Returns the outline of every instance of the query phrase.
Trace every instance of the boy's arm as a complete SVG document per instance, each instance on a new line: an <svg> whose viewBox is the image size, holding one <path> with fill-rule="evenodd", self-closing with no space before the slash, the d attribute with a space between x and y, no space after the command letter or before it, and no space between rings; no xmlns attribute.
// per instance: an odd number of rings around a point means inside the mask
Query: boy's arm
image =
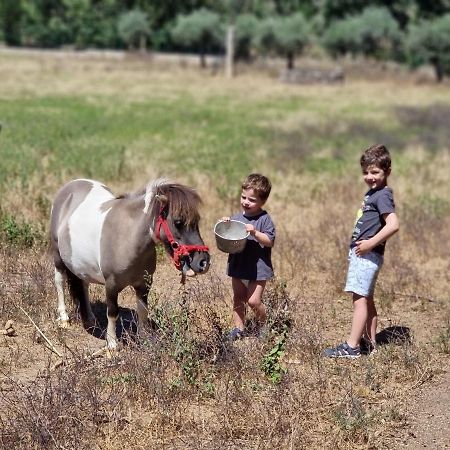
<svg viewBox="0 0 450 450"><path fill-rule="evenodd" d="M361 240L356 242L355 252L357 256L361 256L369 252L378 245L385 241L389 238L399 230L399 221L397 216L394 211L391 213L383 214L383 218L385 221L385 226L374 236L367 240Z"/></svg>
<svg viewBox="0 0 450 450"><path fill-rule="evenodd" d="M262 232L255 229L253 225L249 224L246 225L247 230L259 243L265 247L273 247L274 243L275 242L271 240L268 235Z"/></svg>

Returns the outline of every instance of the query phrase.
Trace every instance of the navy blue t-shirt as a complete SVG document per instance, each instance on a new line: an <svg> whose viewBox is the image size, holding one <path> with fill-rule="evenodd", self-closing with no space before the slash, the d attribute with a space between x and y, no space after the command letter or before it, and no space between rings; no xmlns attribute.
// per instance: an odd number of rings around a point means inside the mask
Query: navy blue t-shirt
<svg viewBox="0 0 450 450"><path fill-rule="evenodd" d="M370 189L365 195L362 206L358 211L356 220L351 240L350 248L356 247L356 241L369 239L375 235L386 225L382 215L395 212L395 206L393 198L393 191L388 186L377 190ZM384 254L385 242L383 242L372 250L382 255Z"/></svg>
<svg viewBox="0 0 450 450"><path fill-rule="evenodd" d="M230 254L228 258L227 274L232 277L249 280L267 280L273 277L273 268L271 258L271 248L262 246L252 235L249 235L244 250L236 254ZM273 242L275 239L275 226L270 216L264 209L261 213L255 216L245 216L242 212L232 216L231 219L238 220L247 224L252 224L256 230L266 234Z"/></svg>

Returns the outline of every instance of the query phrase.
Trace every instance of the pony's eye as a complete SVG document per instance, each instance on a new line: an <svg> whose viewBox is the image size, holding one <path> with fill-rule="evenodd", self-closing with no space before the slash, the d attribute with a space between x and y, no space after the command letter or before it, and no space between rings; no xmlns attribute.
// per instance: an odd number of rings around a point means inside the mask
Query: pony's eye
<svg viewBox="0 0 450 450"><path fill-rule="evenodd" d="M179 229L183 228L183 221L179 220L176 220L175 219L174 224L177 229Z"/></svg>

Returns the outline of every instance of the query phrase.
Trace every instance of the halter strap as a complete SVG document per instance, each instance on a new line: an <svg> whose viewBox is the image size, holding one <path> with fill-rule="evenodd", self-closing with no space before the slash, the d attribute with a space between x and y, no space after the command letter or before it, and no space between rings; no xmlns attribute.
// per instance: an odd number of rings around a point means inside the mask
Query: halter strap
<svg viewBox="0 0 450 450"><path fill-rule="evenodd" d="M178 270L182 271L182 261L183 257L189 257L190 252L194 252L195 251L199 252L203 251L208 252L209 250L208 246L202 245L187 245L178 243L174 238L167 223L167 221L163 213L164 208L162 207L156 223L155 230L155 235L158 240L160 240L160 233L161 225L164 230L164 232L170 244L173 251L172 259L175 266Z"/></svg>

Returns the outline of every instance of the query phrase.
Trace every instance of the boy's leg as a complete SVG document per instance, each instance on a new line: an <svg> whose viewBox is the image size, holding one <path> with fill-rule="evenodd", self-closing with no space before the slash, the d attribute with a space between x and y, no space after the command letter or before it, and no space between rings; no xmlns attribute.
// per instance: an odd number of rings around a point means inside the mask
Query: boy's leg
<svg viewBox="0 0 450 450"><path fill-rule="evenodd" d="M374 301L373 295L367 297L368 316L363 336L368 342L370 342L374 349L376 346L376 341L377 319L377 312L376 307Z"/></svg>
<svg viewBox="0 0 450 450"><path fill-rule="evenodd" d="M352 326L350 336L347 341L348 345L353 348L358 347L362 336L366 328L369 315L368 310L368 299L365 297L358 294L353 293L353 313Z"/></svg>
<svg viewBox="0 0 450 450"><path fill-rule="evenodd" d="M247 287L243 284L241 280L233 277L232 279L233 297L233 320L235 327L243 331L245 326L244 327L245 315L245 302L247 298Z"/></svg>
<svg viewBox="0 0 450 450"><path fill-rule="evenodd" d="M257 321L260 326L265 323L267 318L266 309L265 305L262 302L262 298L266 283L266 280L259 281L255 281L251 280L249 284L247 292L247 300L248 304L252 309L255 315Z"/></svg>

